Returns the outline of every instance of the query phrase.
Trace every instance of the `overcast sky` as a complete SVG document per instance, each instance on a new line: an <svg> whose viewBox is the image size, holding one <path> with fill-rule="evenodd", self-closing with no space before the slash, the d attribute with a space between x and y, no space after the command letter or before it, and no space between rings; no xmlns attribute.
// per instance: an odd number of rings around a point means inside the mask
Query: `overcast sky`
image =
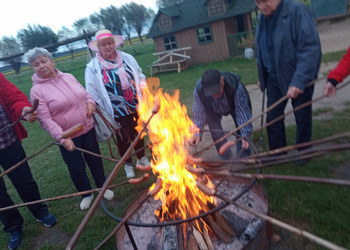
<svg viewBox="0 0 350 250"><path fill-rule="evenodd" d="M27 28L27 24L36 25L48 26L56 33L62 26L66 26L71 29L74 21L86 17L95 12L99 12L100 8L104 8L112 5L119 7L124 4L132 1L125 0L60 0L56 1L48 0L3 0L2 4L0 18L0 39L4 36L12 36L16 37L17 33L20 29ZM133 0L135 3L144 5L147 8L152 8L156 13L157 11L155 4L155 0Z"/></svg>

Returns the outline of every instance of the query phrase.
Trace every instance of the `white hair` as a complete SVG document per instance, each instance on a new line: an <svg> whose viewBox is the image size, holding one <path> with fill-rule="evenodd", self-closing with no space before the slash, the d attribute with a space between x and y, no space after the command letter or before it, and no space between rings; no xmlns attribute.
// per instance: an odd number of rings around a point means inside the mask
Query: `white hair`
<svg viewBox="0 0 350 250"><path fill-rule="evenodd" d="M26 53L24 55L26 61L30 64L39 57L42 56L44 56L52 60L53 60L53 57L49 51L43 48L36 47L30 50Z"/></svg>

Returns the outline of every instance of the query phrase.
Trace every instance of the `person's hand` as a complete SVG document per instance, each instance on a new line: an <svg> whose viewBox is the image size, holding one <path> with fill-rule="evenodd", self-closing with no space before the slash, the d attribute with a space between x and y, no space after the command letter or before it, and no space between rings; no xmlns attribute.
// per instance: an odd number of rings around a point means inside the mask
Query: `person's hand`
<svg viewBox="0 0 350 250"><path fill-rule="evenodd" d="M34 109L31 107L26 106L26 107L23 108L21 114L23 115L27 113L29 114L25 115L23 118L23 119L32 123L33 122L35 122L37 118L37 111L32 112L31 111ZM28 113L29 112L31 112L32 113Z"/></svg>
<svg viewBox="0 0 350 250"><path fill-rule="evenodd" d="M75 148L74 142L69 138L67 138L62 144L67 150L72 152L73 150L74 152L74 146Z"/></svg>
<svg viewBox="0 0 350 250"><path fill-rule="evenodd" d="M288 97L292 99L294 99L298 97L299 95L303 93L304 92L296 87L292 86L290 87L289 88L287 94Z"/></svg>
<svg viewBox="0 0 350 250"><path fill-rule="evenodd" d="M249 149L250 145L248 141L244 139L242 139L242 149L246 150Z"/></svg>
<svg viewBox="0 0 350 250"><path fill-rule="evenodd" d="M201 139L199 135L195 135L191 138L190 143L190 145L193 146L197 146L199 143Z"/></svg>
<svg viewBox="0 0 350 250"><path fill-rule="evenodd" d="M336 93L336 89L332 84L331 82L327 81L327 82L324 86L323 91L323 95L329 97L333 97Z"/></svg>
<svg viewBox="0 0 350 250"><path fill-rule="evenodd" d="M259 82L258 80L257 84L260 89L261 87L260 80Z"/></svg>
<svg viewBox="0 0 350 250"><path fill-rule="evenodd" d="M87 103L87 106L86 113L88 117L94 114L96 109L95 108L95 104L91 103Z"/></svg>

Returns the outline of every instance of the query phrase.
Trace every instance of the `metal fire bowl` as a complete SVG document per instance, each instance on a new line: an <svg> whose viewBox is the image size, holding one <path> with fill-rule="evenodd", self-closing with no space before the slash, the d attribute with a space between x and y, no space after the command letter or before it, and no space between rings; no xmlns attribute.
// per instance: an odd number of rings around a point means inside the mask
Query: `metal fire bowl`
<svg viewBox="0 0 350 250"><path fill-rule="evenodd" d="M242 192L235 196L233 200L237 200L247 192L249 191L254 193L263 202L267 209L267 215L268 213L268 203L263 186L256 180L248 181L247 179L232 177L225 179L227 181L233 182L237 184L243 184L245 187ZM271 225L263 220L260 228L256 233L254 238L244 245L244 249L250 250L263 249L268 249L271 235ZM205 214L184 220L154 224L138 223L131 221L126 222L129 226L148 227L161 227L179 224L194 220L215 212L222 209L228 205L233 206L228 204L223 204ZM126 249L123 242L125 237L129 237L126 233L125 227L123 227L116 233L116 239L117 249L121 250ZM147 197L148 190L145 190L142 194L135 199L127 208L124 214L126 214L136 206L140 206L139 201L144 199L146 195ZM115 220L120 221L123 219L116 217L108 211L106 209L101 202L103 208L108 215ZM211 180L215 181L215 178L211 177ZM138 237L135 234L134 237Z"/></svg>

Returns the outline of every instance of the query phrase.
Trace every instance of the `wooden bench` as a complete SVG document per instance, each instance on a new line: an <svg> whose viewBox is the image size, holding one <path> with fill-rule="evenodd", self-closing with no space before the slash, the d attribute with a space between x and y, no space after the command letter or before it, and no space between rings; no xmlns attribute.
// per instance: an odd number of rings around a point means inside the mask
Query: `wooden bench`
<svg viewBox="0 0 350 250"><path fill-rule="evenodd" d="M192 58L188 54L187 56L187 51L191 49L191 47L183 47L185 48L181 48L160 52L152 54L158 56L158 59L152 63L151 67L151 74L152 76L158 73L170 71L175 71L175 70L179 73L183 70L187 68L187 61Z"/></svg>

